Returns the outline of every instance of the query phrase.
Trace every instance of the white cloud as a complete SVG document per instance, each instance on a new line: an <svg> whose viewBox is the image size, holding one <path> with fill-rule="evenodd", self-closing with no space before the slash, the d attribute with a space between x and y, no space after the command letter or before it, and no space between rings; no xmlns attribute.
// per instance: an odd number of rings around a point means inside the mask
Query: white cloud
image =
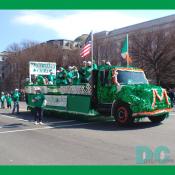
<svg viewBox="0 0 175 175"><path fill-rule="evenodd" d="M74 39L78 36L85 33L89 33L92 29L95 32L99 32L105 30L109 31L115 29L134 24L145 21L146 19L142 17L135 16L131 16L131 15L122 11L107 11L101 10L97 11L74 11L70 13L66 14L65 13L67 11L64 11L64 15L61 11L54 12L52 15L52 11L45 13L44 13L37 11L26 11L19 15L15 17L14 21L19 24L21 24L31 26L37 26L46 28L53 31L57 34L59 38Z"/></svg>

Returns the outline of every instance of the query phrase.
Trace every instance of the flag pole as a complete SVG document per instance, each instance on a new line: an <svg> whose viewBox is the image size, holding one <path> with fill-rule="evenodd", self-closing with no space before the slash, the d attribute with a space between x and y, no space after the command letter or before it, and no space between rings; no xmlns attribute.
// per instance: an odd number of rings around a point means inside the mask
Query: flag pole
<svg viewBox="0 0 175 175"><path fill-rule="evenodd" d="M31 62L29 60L29 78L30 84L32 82L31 79Z"/></svg>
<svg viewBox="0 0 175 175"><path fill-rule="evenodd" d="M128 59L129 55L129 46L128 37L128 33L127 35L127 58L126 56L127 62L127 68L129 65L129 59L128 61L129 57Z"/></svg>
<svg viewBox="0 0 175 175"><path fill-rule="evenodd" d="M93 57L93 31L91 31L91 56L92 66L93 68L93 60L94 62Z"/></svg>

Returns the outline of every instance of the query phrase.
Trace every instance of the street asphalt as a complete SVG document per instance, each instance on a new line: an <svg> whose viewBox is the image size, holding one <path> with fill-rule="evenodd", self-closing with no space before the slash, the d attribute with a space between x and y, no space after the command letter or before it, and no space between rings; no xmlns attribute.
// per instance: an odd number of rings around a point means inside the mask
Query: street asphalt
<svg viewBox="0 0 175 175"><path fill-rule="evenodd" d="M34 125L33 120L33 116L30 112L26 110L26 104L21 102L20 105L21 114L12 115L10 109L0 109L0 165L16 165L20 164L25 165L97 165L114 165L118 164L122 165L129 164L136 165L136 147L141 146L148 146L152 151L161 145L167 147L170 151L169 155L171 159L165 164L175 164L175 112L171 112L169 118L162 122L162 124L156 125L152 124L149 120L144 120L137 123L130 127L124 128L117 126L115 122L111 120L95 120L91 121L81 120L76 120L72 118L69 119L61 116L61 114L58 116L47 115L44 119L44 125ZM154 160L151 164L157 164Z"/></svg>

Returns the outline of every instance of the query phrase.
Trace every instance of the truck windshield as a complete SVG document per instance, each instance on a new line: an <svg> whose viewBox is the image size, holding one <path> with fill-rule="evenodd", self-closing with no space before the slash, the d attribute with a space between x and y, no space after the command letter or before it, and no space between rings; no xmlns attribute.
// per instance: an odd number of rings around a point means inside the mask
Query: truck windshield
<svg viewBox="0 0 175 175"><path fill-rule="evenodd" d="M124 71L118 71L118 73L117 78L119 83L122 84L148 84L148 81L145 76L144 72L140 72Z"/></svg>

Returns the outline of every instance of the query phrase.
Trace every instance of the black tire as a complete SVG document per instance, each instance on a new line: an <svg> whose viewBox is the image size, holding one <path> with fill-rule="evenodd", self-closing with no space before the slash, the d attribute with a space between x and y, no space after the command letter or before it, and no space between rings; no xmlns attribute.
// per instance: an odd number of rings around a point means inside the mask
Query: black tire
<svg viewBox="0 0 175 175"><path fill-rule="evenodd" d="M132 113L128 104L122 104L115 106L115 110L114 117L116 121L119 126L128 126L132 124L134 120L132 117Z"/></svg>
<svg viewBox="0 0 175 175"><path fill-rule="evenodd" d="M148 117L151 122L156 123L160 123L166 118L166 114L158 116L150 116Z"/></svg>

